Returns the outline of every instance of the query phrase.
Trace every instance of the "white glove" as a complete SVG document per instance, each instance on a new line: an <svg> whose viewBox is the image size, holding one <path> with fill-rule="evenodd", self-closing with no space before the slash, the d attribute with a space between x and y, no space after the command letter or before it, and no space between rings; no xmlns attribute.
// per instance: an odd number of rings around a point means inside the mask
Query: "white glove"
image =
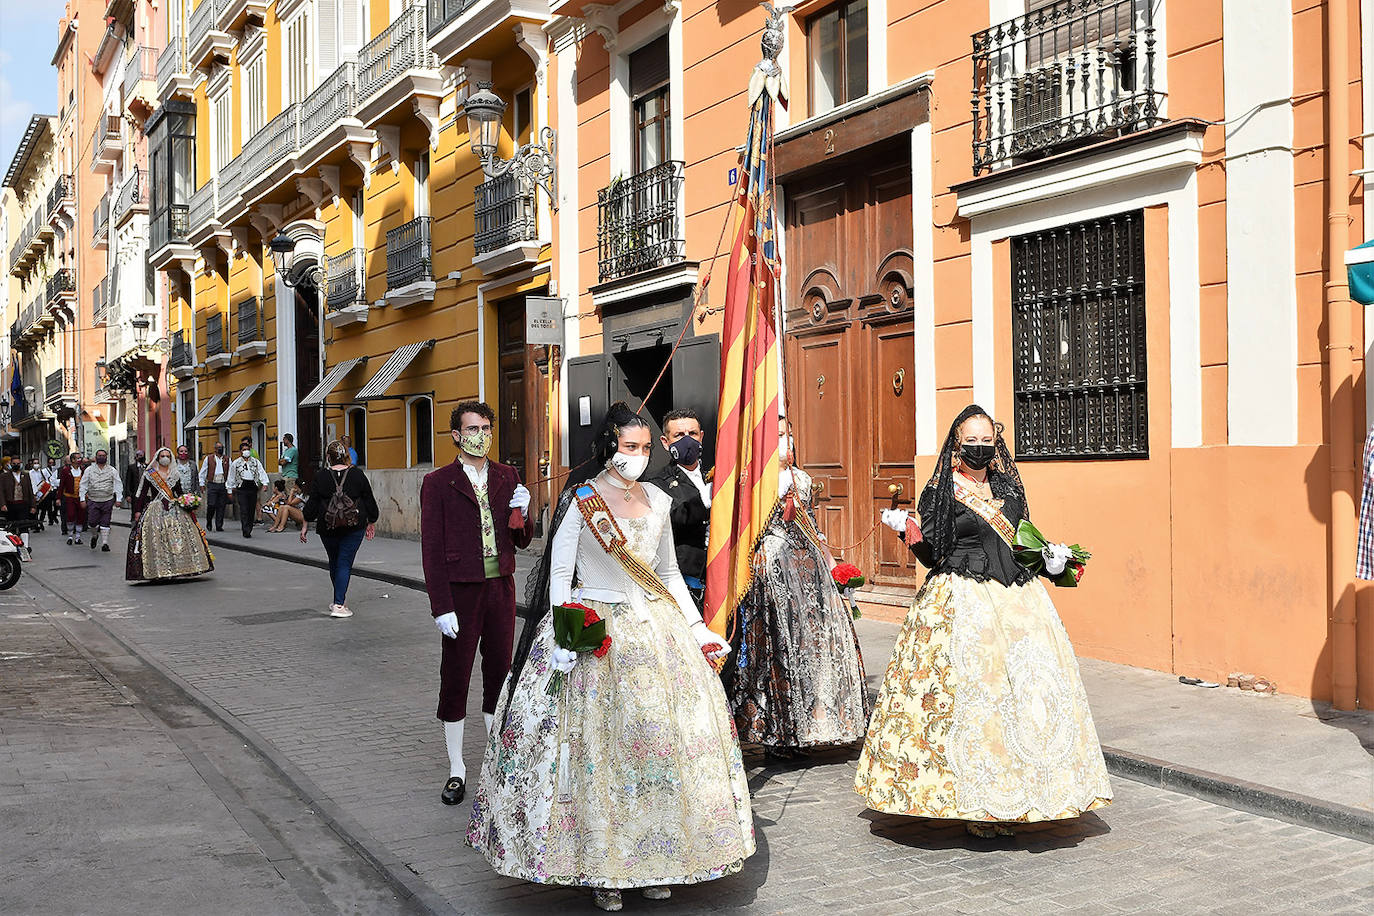
<svg viewBox="0 0 1374 916"><path fill-rule="evenodd" d="M882 510L881 516L881 520L883 524L899 534L905 534L909 513L907 510L889 508Z"/></svg>
<svg viewBox="0 0 1374 916"><path fill-rule="evenodd" d="M435 618L435 624L442 636L450 638L457 638L459 631L458 621L455 612L449 612Z"/></svg>
<svg viewBox="0 0 1374 916"><path fill-rule="evenodd" d="M1063 573L1069 560L1073 557L1073 552L1068 546L1062 544L1047 544L1042 550L1042 557L1044 561L1046 573L1051 576L1057 576Z"/></svg>
<svg viewBox="0 0 1374 916"><path fill-rule="evenodd" d="M567 650L555 645L552 650L551 655L551 667L556 670L565 673L571 672L575 666L578 658L578 653L571 650Z"/></svg>
<svg viewBox="0 0 1374 916"><path fill-rule="evenodd" d="M526 487L522 485L517 485L509 503L509 508L519 508L526 517L528 517L528 508L531 502L531 497L530 493Z"/></svg>
<svg viewBox="0 0 1374 916"><path fill-rule="evenodd" d="M721 647L706 654L710 659L717 660L726 657L729 653L729 648L722 637L712 631L701 621L696 621L691 626L692 631L698 642L699 647L703 648L713 643Z"/></svg>
<svg viewBox="0 0 1374 916"><path fill-rule="evenodd" d="M792 473L789 469L785 469L780 473L779 486L779 498L782 498L792 488Z"/></svg>

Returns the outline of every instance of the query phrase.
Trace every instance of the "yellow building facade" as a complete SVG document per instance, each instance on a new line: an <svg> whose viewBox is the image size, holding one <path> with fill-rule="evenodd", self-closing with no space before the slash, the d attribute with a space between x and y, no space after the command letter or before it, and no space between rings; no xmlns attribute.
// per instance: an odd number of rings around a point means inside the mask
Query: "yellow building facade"
<svg viewBox="0 0 1374 916"><path fill-rule="evenodd" d="M548 458L547 429L526 419L544 416L548 369L524 343L525 295L548 292L552 200L522 173L495 174L546 122L543 24L547 4L333 0L204 0L192 8L173 10L158 81L161 106L150 132L153 157L163 148L170 194L154 212L153 265L171 281L172 377L177 439L205 454L220 440L233 452L245 435L275 471L281 435L292 432L301 450L302 477L308 477L330 439L348 435L383 507L381 530L399 534L417 533L419 477L452 458L448 414L462 398L482 397L503 411L493 454L519 465L529 479ZM464 103L485 82L506 104L489 169L472 150Z"/></svg>

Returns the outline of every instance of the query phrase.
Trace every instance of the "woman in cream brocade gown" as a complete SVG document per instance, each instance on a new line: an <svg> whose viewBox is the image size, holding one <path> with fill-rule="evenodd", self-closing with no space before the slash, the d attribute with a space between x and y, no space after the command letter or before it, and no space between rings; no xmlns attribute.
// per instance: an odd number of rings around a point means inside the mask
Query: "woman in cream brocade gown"
<svg viewBox="0 0 1374 916"><path fill-rule="evenodd" d="M126 581L182 579L201 575L214 570L213 557L206 538L191 512L172 502L182 494L180 482L171 468L172 452L166 447L159 449L147 471L139 478L136 492L128 494L133 508L133 526L126 553Z"/></svg>
<svg viewBox="0 0 1374 916"><path fill-rule="evenodd" d="M620 909L620 889L637 887L656 900L668 896L668 885L707 881L735 872L755 849L746 775L723 690L704 652L717 638L706 629L677 568L669 520L670 499L655 488L638 484L651 447L648 426L618 403L599 439L600 461L607 469L585 484L564 489L546 558L548 598L540 602L541 617L528 621L486 753L467 838L501 874L536 882L595 888L594 901L604 909ZM594 608L606 621L612 644L604 658L580 654L558 696L547 695L555 645L550 607L571 601ZM655 572L674 600L669 601L643 589L601 545L585 522L576 497L593 491L605 501L632 554ZM536 568L532 583L545 574Z"/></svg>

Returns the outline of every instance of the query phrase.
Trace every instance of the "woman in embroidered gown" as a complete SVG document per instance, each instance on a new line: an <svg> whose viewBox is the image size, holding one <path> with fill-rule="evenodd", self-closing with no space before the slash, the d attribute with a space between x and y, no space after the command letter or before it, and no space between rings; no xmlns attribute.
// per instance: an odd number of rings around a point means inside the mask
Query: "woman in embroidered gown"
<svg viewBox="0 0 1374 916"><path fill-rule="evenodd" d="M131 581L176 579L197 576L213 570L213 558L204 534L191 512L175 504L174 500L182 494L181 485L174 470L171 449L161 448L153 462L139 479L136 491L129 495L133 509L133 527L129 541L126 560L126 580Z"/></svg>
<svg viewBox="0 0 1374 916"><path fill-rule="evenodd" d="M779 503L758 546L755 583L739 608L737 646L725 673L725 683L741 742L763 744L771 756L787 758L791 749L853 743L863 739L870 710L863 666L852 615L829 574L835 562L818 534L812 506L812 478L794 465L789 422L780 418L779 440L782 463Z"/></svg>
<svg viewBox="0 0 1374 916"><path fill-rule="evenodd" d="M669 897L668 885L704 882L738 871L755 847L746 775L724 694L710 660L725 653L703 622L677 568L669 518L671 500L658 489L638 484L653 446L647 423L617 403L597 439L590 467L605 470L585 482L569 484L561 498L543 564L532 573L527 591L530 610L486 752L467 839L501 874L535 882L592 887L597 907L620 910L622 888L640 888L651 900ZM551 607L573 601L592 607L606 621L611 647L603 658L580 654L556 697L547 694L555 645ZM628 556L615 560L601 542L623 537Z"/></svg>
<svg viewBox="0 0 1374 916"><path fill-rule="evenodd" d="M1014 823L1072 818L1110 802L1111 788L1072 646L1043 583L1014 560L1008 540L1028 511L1024 488L999 429L985 411L973 404L952 425L934 473L918 503L919 524L896 509L884 514L930 571L901 630L879 694L857 770L855 787L872 809L892 814L965 820L974 836L1009 834Z"/></svg>

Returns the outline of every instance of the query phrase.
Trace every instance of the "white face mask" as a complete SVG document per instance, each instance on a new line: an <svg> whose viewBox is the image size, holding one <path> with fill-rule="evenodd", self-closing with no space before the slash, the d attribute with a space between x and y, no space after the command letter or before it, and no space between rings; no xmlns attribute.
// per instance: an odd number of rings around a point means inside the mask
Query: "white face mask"
<svg viewBox="0 0 1374 916"><path fill-rule="evenodd" d="M170 466L173 460L168 456L164 456L159 459L159 465L165 468Z"/></svg>
<svg viewBox="0 0 1374 916"><path fill-rule="evenodd" d="M631 481L637 480L645 471L649 462L649 457L645 455L634 456L618 453L610 459L609 465L624 478Z"/></svg>
<svg viewBox="0 0 1374 916"><path fill-rule="evenodd" d="M251 457L251 451L246 449L241 452L241 456L246 459Z"/></svg>

